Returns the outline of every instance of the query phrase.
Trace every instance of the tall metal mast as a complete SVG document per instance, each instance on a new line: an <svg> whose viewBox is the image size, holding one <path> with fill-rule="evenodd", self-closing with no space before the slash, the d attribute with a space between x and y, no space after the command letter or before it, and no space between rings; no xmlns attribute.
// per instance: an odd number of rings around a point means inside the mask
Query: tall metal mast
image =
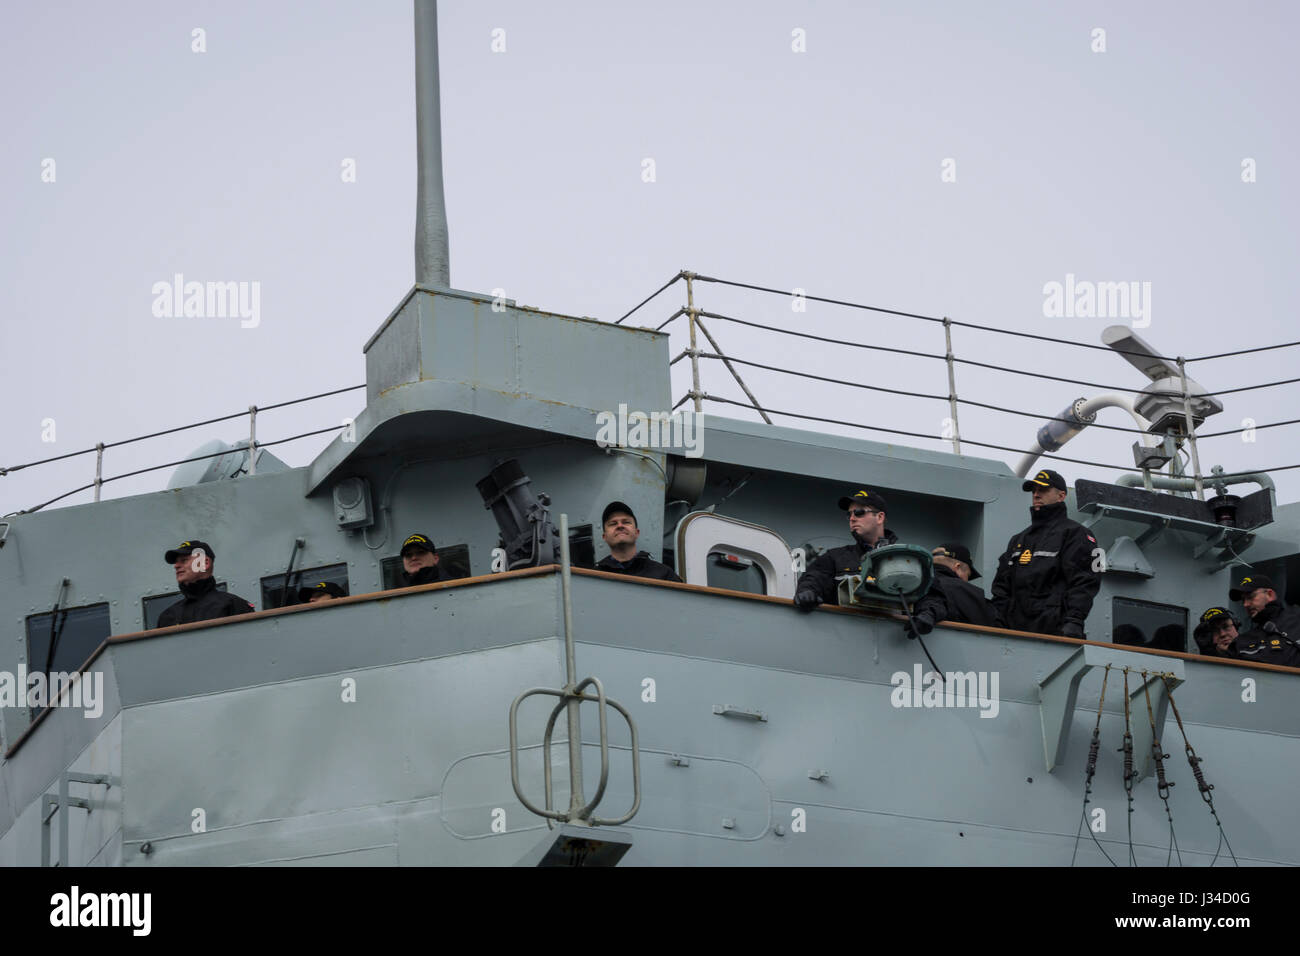
<svg viewBox="0 0 1300 956"><path fill-rule="evenodd" d="M450 288L449 244L442 171L440 106L436 0L414 0L418 175L415 250L416 284L439 288Z"/></svg>

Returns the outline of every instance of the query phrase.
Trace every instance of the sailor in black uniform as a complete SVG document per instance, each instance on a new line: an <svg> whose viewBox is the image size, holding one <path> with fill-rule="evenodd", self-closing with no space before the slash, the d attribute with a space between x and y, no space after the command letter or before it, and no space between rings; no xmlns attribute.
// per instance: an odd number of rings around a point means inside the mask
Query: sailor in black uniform
<svg viewBox="0 0 1300 956"><path fill-rule="evenodd" d="M198 540L184 541L176 548L165 551L164 560L174 568L176 580L183 598L164 610L159 617L157 628L249 613L255 610L251 603L234 594L217 590L213 573L215 554L210 545Z"/></svg>
<svg viewBox="0 0 1300 956"><path fill-rule="evenodd" d="M412 586L439 582L447 579L442 570L438 567L439 557L432 539L425 534L415 533L410 535L404 540L400 553L403 563L402 577L406 586Z"/></svg>
<svg viewBox="0 0 1300 956"><path fill-rule="evenodd" d="M816 558L797 582L793 602L799 609L810 610L822 603L834 604L838 603L838 583L841 578L859 573L862 562L867 553L876 548L897 543L897 536L886 525L886 501L873 491L862 489L849 496L841 497L838 502L840 509L847 512L850 531L855 540L854 544L828 550Z"/></svg>
<svg viewBox="0 0 1300 956"><path fill-rule="evenodd" d="M1077 638L1085 637L1084 624L1101 585L1098 571L1093 570L1097 541L1085 527L1067 517L1065 479L1055 471L1043 470L1024 482L1022 489L1031 493L1031 525L1011 538L1000 560L992 588L992 600L1006 628Z"/></svg>
<svg viewBox="0 0 1300 956"><path fill-rule="evenodd" d="M300 588L298 592L298 600L300 604L317 603L347 596L343 588L336 583L324 581L313 586Z"/></svg>
<svg viewBox="0 0 1300 956"><path fill-rule="evenodd" d="M1233 645L1239 634L1240 621L1226 608L1216 606L1208 609L1201 615L1193 634L1199 653L1206 656L1236 658L1237 654Z"/></svg>
<svg viewBox="0 0 1300 956"><path fill-rule="evenodd" d="M612 501L606 507L602 515L602 539L610 549L610 554L595 565L598 570L620 574L681 583L681 578L669 567L652 559L648 553L636 549L639 531L634 514L628 505L620 501Z"/></svg>
<svg viewBox="0 0 1300 956"><path fill-rule="evenodd" d="M1270 579L1265 575L1247 574L1229 592L1231 601L1240 601L1251 618L1251 627L1237 638L1233 646L1239 659L1300 668L1300 608L1289 606L1280 601Z"/></svg>
<svg viewBox="0 0 1300 956"><path fill-rule="evenodd" d="M1001 625L996 610L981 588L970 582L981 577L973 565L969 550L964 545L952 543L933 548L934 576L929 592L918 601L908 631L914 630L921 635L929 633L936 624L944 621L961 622L993 627Z"/></svg>

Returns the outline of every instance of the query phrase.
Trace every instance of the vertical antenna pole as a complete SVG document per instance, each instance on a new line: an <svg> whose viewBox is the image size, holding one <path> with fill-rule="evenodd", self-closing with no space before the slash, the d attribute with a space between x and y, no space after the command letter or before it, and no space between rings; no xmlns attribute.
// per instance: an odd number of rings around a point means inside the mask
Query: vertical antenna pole
<svg viewBox="0 0 1300 956"><path fill-rule="evenodd" d="M415 242L416 284L438 288L450 288L448 229L444 195L442 161L436 0L414 0L418 175L417 186L417 216Z"/></svg>

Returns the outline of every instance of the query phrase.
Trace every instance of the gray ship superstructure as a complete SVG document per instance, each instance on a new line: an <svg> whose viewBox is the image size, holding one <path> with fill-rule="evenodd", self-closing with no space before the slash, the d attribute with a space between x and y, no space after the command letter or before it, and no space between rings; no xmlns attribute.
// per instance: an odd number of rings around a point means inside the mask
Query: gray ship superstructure
<svg viewBox="0 0 1300 956"><path fill-rule="evenodd" d="M416 284L365 342L365 407L307 467L290 467L249 441L203 446L161 492L12 515L0 521L0 600L6 612L0 678L81 671L46 708L15 697L0 706L0 865L129 865L622 863L627 864L1160 864L1171 859L1170 814L1183 865L1300 864L1300 835L1275 825L1277 802L1300 786L1300 671L1194 655L1190 624L1244 566L1269 575L1290 603L1300 603L1300 509L1276 502L1269 477L1201 469L1194 432L1222 406L1138 337L1108 330L1107 343L1144 374L1135 399L1102 395L1047 418L1016 469L987 457L928 450L704 414L698 367L707 330L694 298L703 277L683 272L692 381L689 424L649 442L605 439L612 413L671 411L669 332L554 314L450 287L445 230L420 218ZM919 643L904 637L902 608L848 585L862 605L798 611L790 601L799 570L830 542L849 541L836 499L866 486L889 500L889 524L907 544L967 543L988 580L1008 538L1028 522L1022 475L1110 407L1124 410L1139 431L1132 476L1114 484L1078 481L1068 502L1104 550L1101 589L1085 626L1091 641L943 623ZM259 608L239 617L151 630L175 588L162 554L189 536L214 545L218 581ZM602 509L615 499L636 511L643 546L679 570L684 585L596 572ZM413 530L432 534L451 581L399 588L400 542ZM424 127L421 138L421 210L441 207L441 179ZM291 604L298 586L339 582L351 596L317 605ZM418 73L436 101L436 34L425 20ZM1162 801L1150 741L1155 725L1175 788ZM1118 749L1127 729L1134 739L1130 795ZM1183 731L1209 784L1202 792L1185 758ZM1096 726L1102 741L1093 778L1084 771ZM1140 643L1122 647L1104 639L1135 631Z"/></svg>

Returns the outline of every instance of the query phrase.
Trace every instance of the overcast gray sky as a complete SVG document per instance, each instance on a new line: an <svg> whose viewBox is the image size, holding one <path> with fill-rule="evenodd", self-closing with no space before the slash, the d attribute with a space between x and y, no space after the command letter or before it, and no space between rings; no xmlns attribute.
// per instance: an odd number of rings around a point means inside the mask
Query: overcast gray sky
<svg viewBox="0 0 1300 956"><path fill-rule="evenodd" d="M453 285L560 312L613 320L683 267L723 278L1091 343L1114 318L1045 316L1044 285L1065 280L1150 283L1148 340L1166 354L1200 355L1297 339L1292 290L1298 249L1295 3L1116 3L476 2L444 0L440 10L443 134ZM169 2L8 4L0 12L0 222L1 465L9 465L365 381L361 346L412 284L415 181L412 13L410 0L386 2ZM711 328L729 354L753 361L925 393L947 394L943 363L806 343L717 321ZM797 314L788 300L705 284L697 297L707 310L838 338L942 353L941 327L816 304ZM757 397L771 407L933 434L902 443L938 449L947 404L812 384L776 372L745 371ZM1141 387L1139 375L1115 355L957 328L957 356L1117 386ZM259 321L155 316L153 286L180 273L188 280L260 283ZM1049 415L1099 390L963 366L956 373L961 397ZM1237 470L1300 464L1296 425L1203 441L1201 462ZM0 477L0 513L28 507L92 479L93 456ZM1300 348L1189 366L1211 391L1292 377ZM106 476L178 458L210 439L245 436L234 421L107 452ZM1230 395L1205 432L1293 418L1300 385ZM362 406L359 392L258 417L262 441L334 424ZM966 407L960 412L963 437L1022 448L1034 437L1035 420ZM1092 429L1062 452L1088 461L1131 464L1131 435ZM166 470L106 485L106 497L162 489ZM328 440L325 435L273 449L291 465L307 464ZM679 286L634 320L656 325L685 301ZM705 365L705 390L740 400L723 369ZM1282 501L1300 492L1300 470L1276 474ZM1114 478L1114 471L1060 464L1067 477ZM674 374L674 398L688 387L684 363ZM344 182L344 161L355 160L356 182ZM1015 463L1017 454L971 451ZM1113 409L1101 421L1131 424Z"/></svg>

